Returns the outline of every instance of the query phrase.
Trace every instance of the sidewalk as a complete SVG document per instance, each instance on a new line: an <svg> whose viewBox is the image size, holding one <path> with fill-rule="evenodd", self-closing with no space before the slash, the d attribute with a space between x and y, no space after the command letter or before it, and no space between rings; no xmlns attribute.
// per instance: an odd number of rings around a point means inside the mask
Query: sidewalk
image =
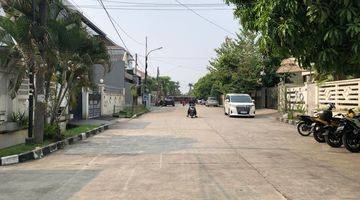
<svg viewBox="0 0 360 200"><path fill-rule="evenodd" d="M69 122L69 124L78 125L100 125L102 124L107 125L111 125L120 122L129 120L125 118L106 117L101 117L99 118L89 119L85 119L73 120Z"/></svg>
<svg viewBox="0 0 360 200"><path fill-rule="evenodd" d="M121 118L109 116L104 116L106 117L102 117L91 119L80 119L72 120L68 123L70 124L77 125L98 125L102 124L107 125L112 125L119 122L122 122L130 120L132 118ZM161 110L161 108L152 106L152 107L149 108L149 112L155 112Z"/></svg>

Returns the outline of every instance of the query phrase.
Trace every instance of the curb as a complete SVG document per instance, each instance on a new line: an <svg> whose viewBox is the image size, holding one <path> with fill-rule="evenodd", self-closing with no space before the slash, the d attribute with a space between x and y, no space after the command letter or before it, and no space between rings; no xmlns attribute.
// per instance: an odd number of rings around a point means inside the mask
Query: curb
<svg viewBox="0 0 360 200"><path fill-rule="evenodd" d="M137 113L139 114L135 114L130 118L133 119L137 118L149 112L152 112L150 111L144 111L146 112Z"/></svg>
<svg viewBox="0 0 360 200"><path fill-rule="evenodd" d="M297 126L297 122L298 124L299 120L294 120L283 118L281 118L281 117L276 119L279 121L290 125Z"/></svg>
<svg viewBox="0 0 360 200"><path fill-rule="evenodd" d="M16 155L12 155L0 158L0 166L4 166L9 165L26 162L27 161L40 159L60 149L62 149L67 145L71 145L83 140L85 140L90 137L98 134L108 129L110 124L105 124L107 125L103 125L96 128L69 138L67 138L61 141L53 143L50 144L41 148L37 148L31 151L23 153Z"/></svg>

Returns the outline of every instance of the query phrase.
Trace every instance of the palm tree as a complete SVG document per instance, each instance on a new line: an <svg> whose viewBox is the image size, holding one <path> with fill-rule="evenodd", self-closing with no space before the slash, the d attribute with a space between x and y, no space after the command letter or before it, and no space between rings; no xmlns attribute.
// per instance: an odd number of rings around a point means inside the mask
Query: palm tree
<svg viewBox="0 0 360 200"><path fill-rule="evenodd" d="M30 66L34 66L37 75L36 88L37 93L44 91L44 85L46 85L46 102L50 104L49 109L46 108L45 102L37 102L36 107L35 118L38 124L34 127L40 130L35 131L35 140L40 143L43 139L43 131L44 125L42 121L45 115L45 110L50 110L49 114L52 124L57 124L58 120L61 115L57 114L61 103L64 98L71 97L76 90L80 87L89 85L91 77L89 71L92 65L96 63L103 64L104 67L108 66L109 58L105 45L100 39L89 35L86 30L82 25L80 15L65 7L60 0L36 0L38 6L33 17L31 1L27 0L0 0L0 4L4 9L6 16L0 17L0 41L4 48L3 52L5 52L0 59L7 59L6 65L13 70L17 69L20 72L11 86L12 90L15 94L22 80L26 74L24 69L29 69ZM37 23L32 23L34 18ZM55 88L50 86L55 84ZM68 104L71 98L68 98Z"/></svg>

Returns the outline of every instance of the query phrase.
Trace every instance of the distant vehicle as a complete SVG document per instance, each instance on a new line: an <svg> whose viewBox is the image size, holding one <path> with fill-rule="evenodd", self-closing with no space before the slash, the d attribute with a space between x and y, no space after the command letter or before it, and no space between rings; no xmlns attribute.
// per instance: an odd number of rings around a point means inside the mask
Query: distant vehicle
<svg viewBox="0 0 360 200"><path fill-rule="evenodd" d="M214 97L208 97L208 98L205 104L207 107L211 106L218 107L219 105L219 104L218 100Z"/></svg>
<svg viewBox="0 0 360 200"><path fill-rule="evenodd" d="M225 115L232 116L244 116L255 117L255 106L254 102L251 97L247 94L227 94L225 98L224 107L224 111Z"/></svg>
<svg viewBox="0 0 360 200"><path fill-rule="evenodd" d="M169 106L167 105L175 106L175 102L173 97L166 97L164 101L164 106Z"/></svg>

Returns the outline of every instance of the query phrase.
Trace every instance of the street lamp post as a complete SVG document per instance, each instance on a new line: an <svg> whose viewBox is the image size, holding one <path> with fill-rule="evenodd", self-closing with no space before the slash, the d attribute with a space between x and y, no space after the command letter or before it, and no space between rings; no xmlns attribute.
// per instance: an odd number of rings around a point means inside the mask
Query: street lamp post
<svg viewBox="0 0 360 200"><path fill-rule="evenodd" d="M147 72L148 66L148 59L150 54L155 51L160 50L164 47L161 47L150 50L148 53L147 46L147 36L146 38L146 50L145 54L146 52L145 59L145 71L144 86L144 92L146 95L148 91L147 90L147 82L148 70ZM144 98L143 100L146 106L146 103L148 100L145 101ZM148 96L147 98L149 98Z"/></svg>

